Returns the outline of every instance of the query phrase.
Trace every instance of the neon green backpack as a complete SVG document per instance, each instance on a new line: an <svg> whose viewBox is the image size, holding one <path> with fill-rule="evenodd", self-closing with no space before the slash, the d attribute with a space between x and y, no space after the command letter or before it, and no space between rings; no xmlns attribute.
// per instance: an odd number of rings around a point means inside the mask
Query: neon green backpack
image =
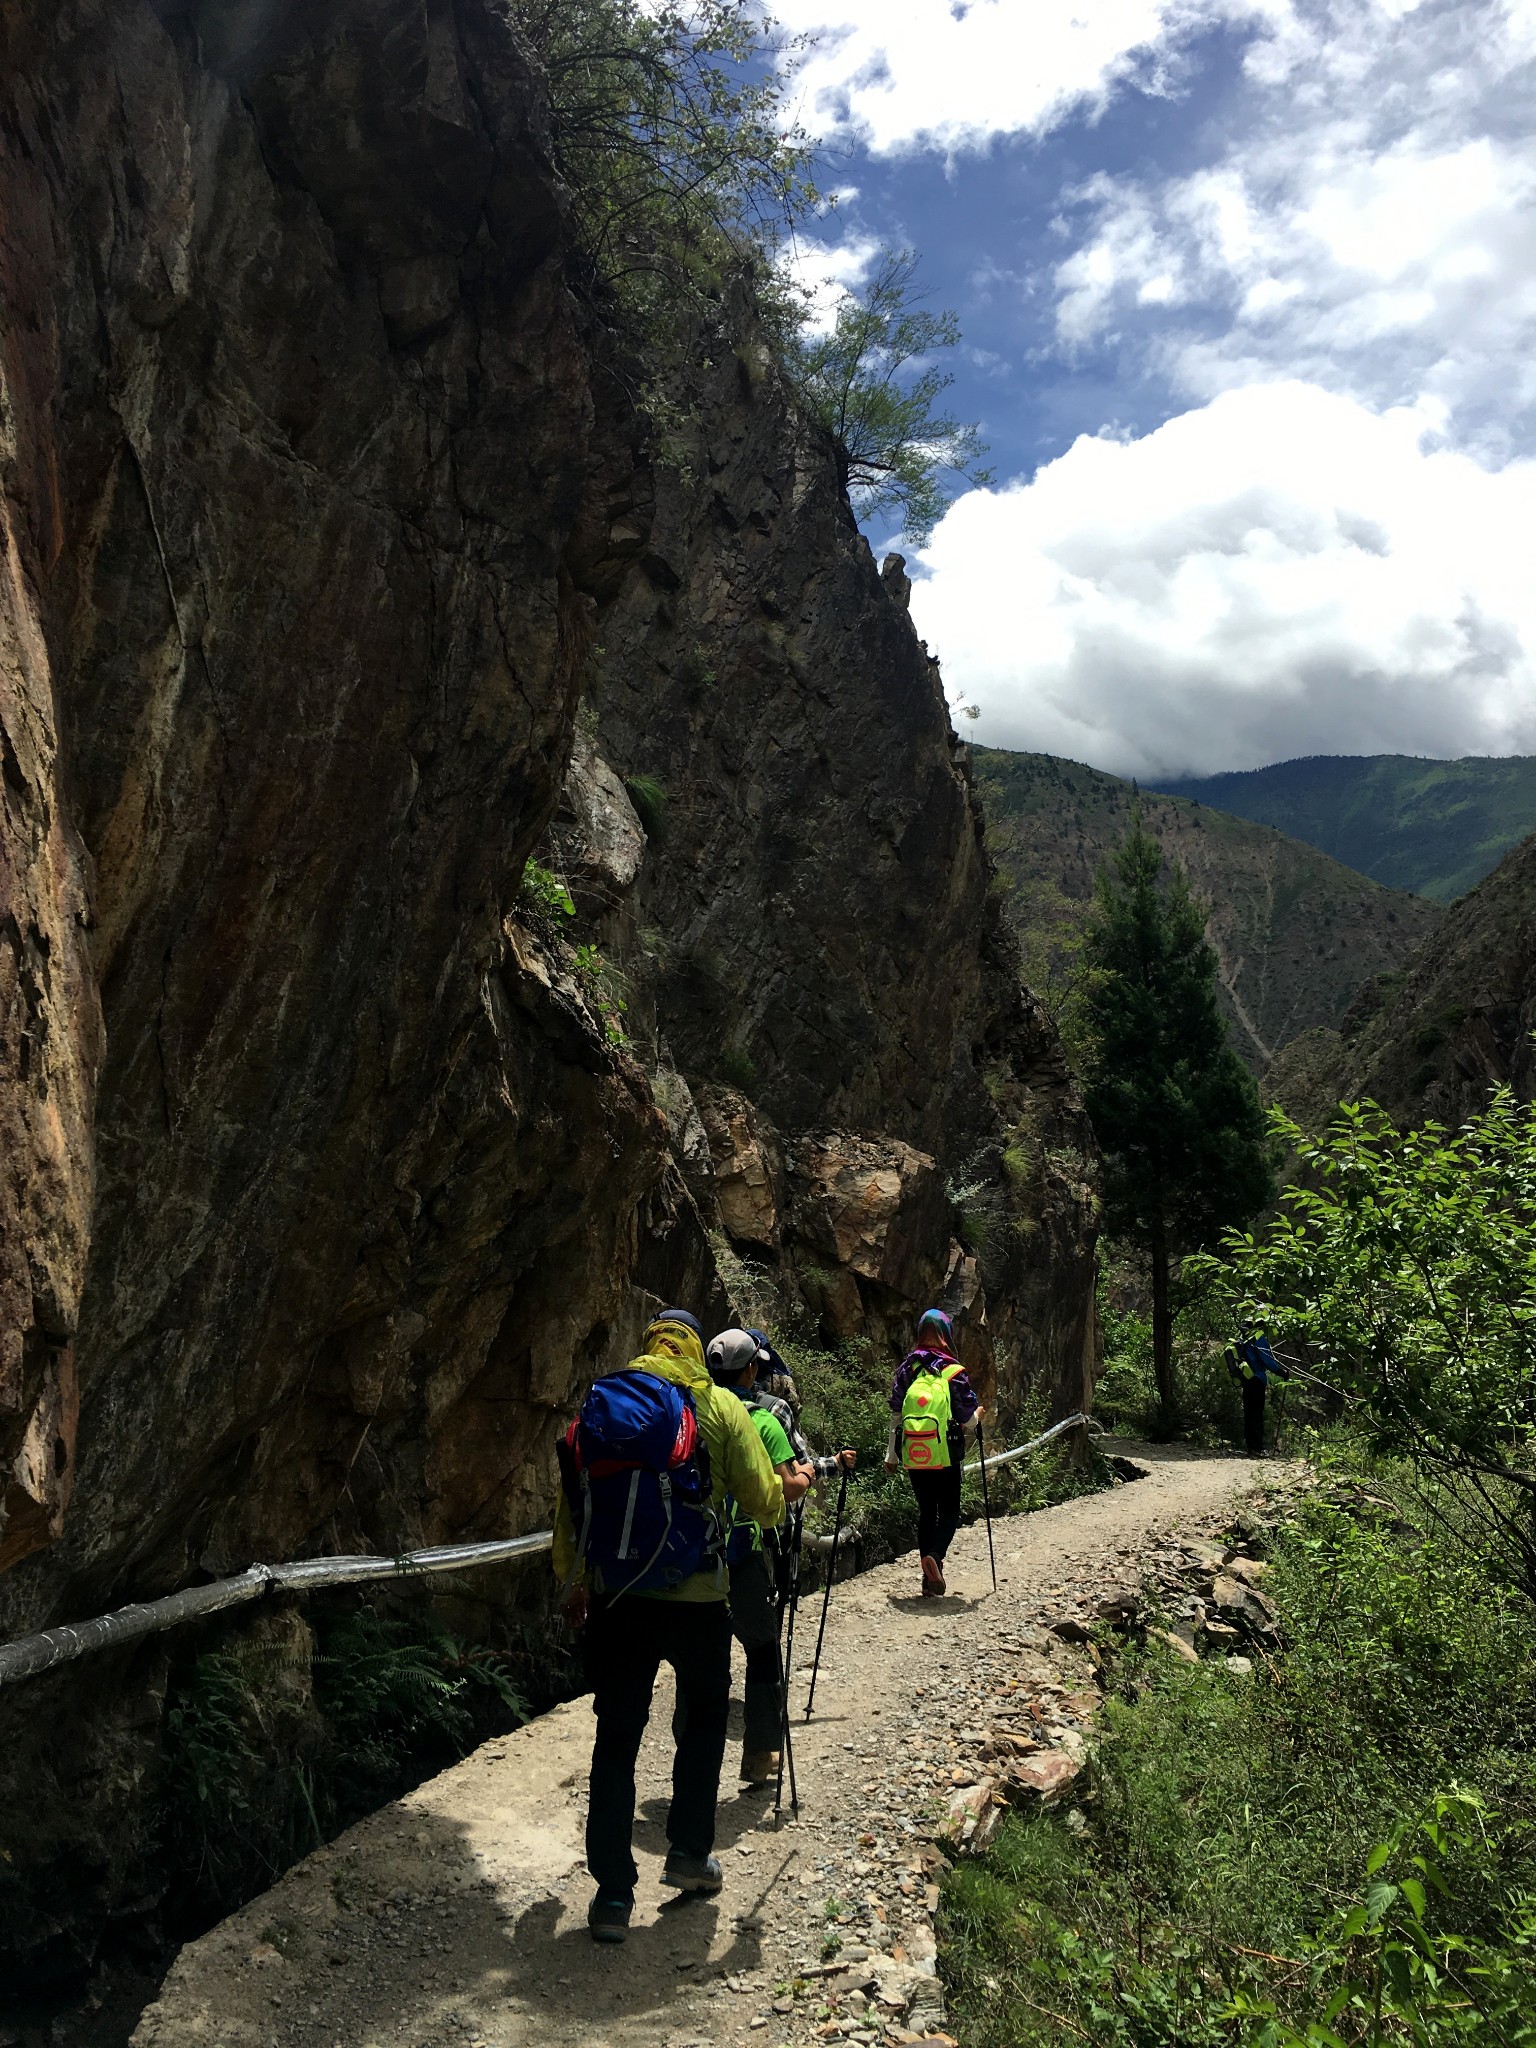
<svg viewBox="0 0 1536 2048"><path fill-rule="evenodd" d="M916 1373L903 1398L901 1421L903 1466L909 1470L941 1470L951 1466L949 1435L952 1415L951 1382L963 1367L952 1363L939 1374L926 1370Z"/></svg>

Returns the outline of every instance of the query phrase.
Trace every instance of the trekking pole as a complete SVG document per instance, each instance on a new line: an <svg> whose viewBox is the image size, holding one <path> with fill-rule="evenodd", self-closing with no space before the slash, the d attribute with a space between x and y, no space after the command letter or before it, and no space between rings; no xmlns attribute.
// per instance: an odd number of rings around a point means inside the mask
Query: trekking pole
<svg viewBox="0 0 1536 2048"><path fill-rule="evenodd" d="M983 1428L978 1411L977 1420L977 1438L980 1472L993 1592L997 1592L997 1579L990 1510Z"/></svg>
<svg viewBox="0 0 1536 2048"><path fill-rule="evenodd" d="M803 1525L803 1509L797 1505L789 1561L789 1571L785 1594L781 1604L781 1622L786 1609L788 1614L787 1638L782 1643L781 1674L781 1737L775 1797L775 1813L781 1811L786 1759L789 1765L792 1813L798 1819L798 1803L790 1731L789 1688L795 1617L798 1609L799 1571Z"/></svg>
<svg viewBox="0 0 1536 2048"><path fill-rule="evenodd" d="M839 1540L848 1482L848 1467L843 1465L836 1508L831 1552L828 1561L826 1582L810 1685L804 1717L809 1720L811 1716L825 1631L832 1581L835 1572Z"/></svg>

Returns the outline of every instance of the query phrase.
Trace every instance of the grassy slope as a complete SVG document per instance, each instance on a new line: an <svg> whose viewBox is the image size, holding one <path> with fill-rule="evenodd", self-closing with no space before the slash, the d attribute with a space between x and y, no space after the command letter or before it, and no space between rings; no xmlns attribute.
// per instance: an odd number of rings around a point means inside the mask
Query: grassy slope
<svg viewBox="0 0 1536 2048"><path fill-rule="evenodd" d="M1387 886L1417 892L1445 904L1463 894L1488 874L1507 850L1536 828L1536 756L1438 761L1398 755L1307 757L1248 772L1169 781L1164 790L1277 828L1316 847Z"/></svg>
<svg viewBox="0 0 1536 2048"><path fill-rule="evenodd" d="M1395 969L1439 921L1441 913L1423 898L1391 892L1280 832L1178 798L1142 797L1145 823L1185 868L1197 894L1210 910L1210 936L1217 951L1236 1047L1257 1070L1266 1067L1273 1051L1309 1028L1337 1024L1357 986L1368 976ZM988 835L1024 949L1026 978L1034 985L1048 984L1070 965L1096 877L1129 825L1134 789L1118 778L1055 757L975 747L972 760L988 819Z"/></svg>

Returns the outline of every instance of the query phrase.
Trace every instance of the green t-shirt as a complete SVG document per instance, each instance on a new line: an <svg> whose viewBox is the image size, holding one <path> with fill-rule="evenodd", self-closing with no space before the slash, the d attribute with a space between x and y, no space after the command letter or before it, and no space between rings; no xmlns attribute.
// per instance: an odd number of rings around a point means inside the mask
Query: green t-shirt
<svg viewBox="0 0 1536 2048"><path fill-rule="evenodd" d="M766 1410L754 1407L749 1412L767 1451L770 1461L775 1467L794 1460L794 1451L786 1431L776 1417Z"/></svg>
<svg viewBox="0 0 1536 2048"><path fill-rule="evenodd" d="M748 1413L757 1430L771 1464L775 1467L794 1460L795 1454L786 1431L776 1417L765 1409L749 1406ZM761 1526L740 1511L740 1507L733 1504L733 1528L750 1532L750 1546L755 1551L761 1547L764 1538Z"/></svg>

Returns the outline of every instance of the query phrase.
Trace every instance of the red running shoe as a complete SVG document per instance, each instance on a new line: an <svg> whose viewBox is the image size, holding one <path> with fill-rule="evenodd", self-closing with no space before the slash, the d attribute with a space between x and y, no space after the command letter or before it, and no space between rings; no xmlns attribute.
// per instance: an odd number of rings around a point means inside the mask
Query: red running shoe
<svg viewBox="0 0 1536 2048"><path fill-rule="evenodd" d="M940 1565L932 1556L924 1555L921 1559L921 1567L923 1580L922 1593L924 1597L936 1597L946 1593L946 1582Z"/></svg>

